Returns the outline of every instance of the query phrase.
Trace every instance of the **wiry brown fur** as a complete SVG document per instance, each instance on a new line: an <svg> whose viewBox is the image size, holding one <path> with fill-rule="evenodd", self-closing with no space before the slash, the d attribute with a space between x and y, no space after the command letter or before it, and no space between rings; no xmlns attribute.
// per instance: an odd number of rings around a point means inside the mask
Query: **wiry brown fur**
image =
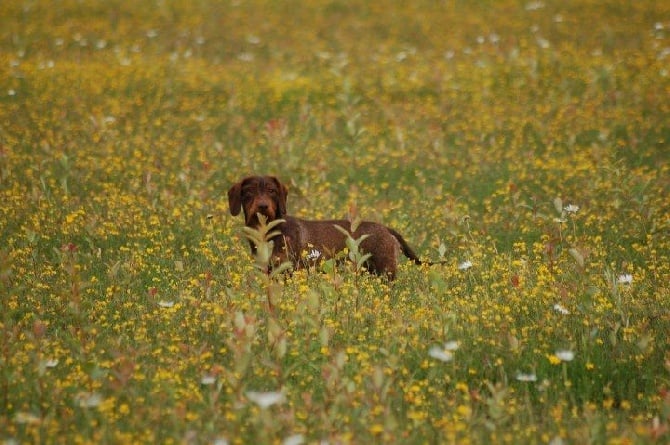
<svg viewBox="0 0 670 445"><path fill-rule="evenodd" d="M296 268L302 267L305 253L314 250L318 251L323 259L331 258L346 247L346 236L334 226L339 226L351 233L351 222L346 220L309 221L286 215L287 188L274 176L252 176L243 179L232 186L228 192L229 205L231 214L236 217L243 209L246 226L257 228L259 224L257 213L267 217L268 222L278 219L286 220L276 228L281 232L274 240L273 257L278 261L291 260ZM394 230L377 223L364 221L359 224L351 235L354 239L358 239L364 234L369 236L360 243L361 251L372 255L365 265L369 271L386 277L391 280L395 279L398 263L398 256L400 252L418 264L422 263L400 234ZM252 253L257 248L251 243Z"/></svg>

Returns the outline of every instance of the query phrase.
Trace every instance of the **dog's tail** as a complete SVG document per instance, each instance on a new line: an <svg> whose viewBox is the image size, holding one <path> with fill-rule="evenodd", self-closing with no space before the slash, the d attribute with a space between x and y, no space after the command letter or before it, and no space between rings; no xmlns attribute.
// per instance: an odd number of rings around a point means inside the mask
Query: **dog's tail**
<svg viewBox="0 0 670 445"><path fill-rule="evenodd" d="M400 234L396 231L390 228L389 229L390 233L396 238L400 245L402 251L404 255L418 265L423 264L416 254Z"/></svg>
<svg viewBox="0 0 670 445"><path fill-rule="evenodd" d="M431 265L442 264L446 263L445 261L435 262L425 262L421 260L404 239L398 232L390 228L389 227L389 232L396 238L400 245L403 253L406 257L413 261L416 265L420 265L424 264Z"/></svg>

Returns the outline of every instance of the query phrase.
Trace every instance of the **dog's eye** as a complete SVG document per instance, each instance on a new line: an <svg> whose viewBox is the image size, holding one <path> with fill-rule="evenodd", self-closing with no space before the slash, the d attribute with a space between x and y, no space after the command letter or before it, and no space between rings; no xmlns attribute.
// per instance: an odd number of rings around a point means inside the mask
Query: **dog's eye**
<svg viewBox="0 0 670 445"><path fill-rule="evenodd" d="M268 188L268 193L272 195L276 195L278 192L277 193L277 189L273 188L270 188L269 190Z"/></svg>

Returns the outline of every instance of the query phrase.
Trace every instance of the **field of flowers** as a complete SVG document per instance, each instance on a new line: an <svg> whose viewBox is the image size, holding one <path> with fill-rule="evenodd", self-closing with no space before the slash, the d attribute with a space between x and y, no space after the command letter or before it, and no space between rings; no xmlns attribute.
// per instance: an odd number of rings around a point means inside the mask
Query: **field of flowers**
<svg viewBox="0 0 670 445"><path fill-rule="evenodd" d="M360 0L150 0L4 0L0 9L0 443L286 443L492 443L607 444L670 443L670 3L658 1L543 0L371 2ZM274 173L288 185L290 213L309 218L357 216L397 228L423 258L446 264L420 267L403 260L397 280L390 284L346 264L270 278L256 269L242 231L242 220L228 214L226 193L231 184L250 173Z"/></svg>

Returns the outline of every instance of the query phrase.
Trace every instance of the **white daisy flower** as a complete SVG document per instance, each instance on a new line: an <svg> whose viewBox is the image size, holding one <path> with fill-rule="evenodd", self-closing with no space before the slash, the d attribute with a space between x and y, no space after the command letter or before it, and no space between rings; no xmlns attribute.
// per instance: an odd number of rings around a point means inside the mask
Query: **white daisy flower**
<svg viewBox="0 0 670 445"><path fill-rule="evenodd" d="M555 352L556 357L560 360L566 362L572 361L574 359L575 355L573 351L567 350L559 350Z"/></svg>
<svg viewBox="0 0 670 445"><path fill-rule="evenodd" d="M216 376L206 375L202 377L200 382L201 382L202 385L213 385L216 381Z"/></svg>
<svg viewBox="0 0 670 445"><path fill-rule="evenodd" d="M283 440L282 445L301 445L305 443L305 439L303 435L301 434L295 434L288 437Z"/></svg>
<svg viewBox="0 0 670 445"><path fill-rule="evenodd" d="M458 265L458 269L462 271L464 271L470 269L473 265L473 263L471 261L467 260L462 262Z"/></svg>
<svg viewBox="0 0 670 445"><path fill-rule="evenodd" d="M263 392L249 391L245 393L248 399L260 407L264 409L274 405L280 404L285 402L285 394L281 391L267 392Z"/></svg>
<svg viewBox="0 0 670 445"><path fill-rule="evenodd" d="M315 249L312 249L307 253L306 258L307 260L314 261L320 258L322 254L321 253L319 250Z"/></svg>
<svg viewBox="0 0 670 445"><path fill-rule="evenodd" d="M633 278L632 274L622 274L618 276L617 280L619 284L631 284L633 280Z"/></svg>
<svg viewBox="0 0 670 445"><path fill-rule="evenodd" d="M37 416L31 413L25 412L17 412L14 417L14 422L21 424L33 424L35 425L40 423L41 419Z"/></svg>
<svg viewBox="0 0 670 445"><path fill-rule="evenodd" d="M545 7L545 6L544 2L540 1L530 1L532 2L528 2L525 6L525 10L528 11L533 11L541 9Z"/></svg>
<svg viewBox="0 0 670 445"><path fill-rule="evenodd" d="M444 345L444 349L448 351L454 351L458 349L461 343L455 340L452 340L447 342Z"/></svg>
<svg viewBox="0 0 670 445"><path fill-rule="evenodd" d="M453 360L453 353L450 351L438 346L432 346L428 352L429 356L445 363L449 362Z"/></svg>
<svg viewBox="0 0 670 445"><path fill-rule="evenodd" d="M536 374L532 373L524 373L518 372L516 375L516 380L523 382L536 382L537 378Z"/></svg>
<svg viewBox="0 0 670 445"><path fill-rule="evenodd" d="M579 211L580 207L576 205L572 204L570 204L564 207L564 211L567 213L576 213Z"/></svg>
<svg viewBox="0 0 670 445"><path fill-rule="evenodd" d="M99 406L103 402L103 398L101 394L94 392L80 392L75 396L75 400L76 404L83 408L95 408Z"/></svg>

